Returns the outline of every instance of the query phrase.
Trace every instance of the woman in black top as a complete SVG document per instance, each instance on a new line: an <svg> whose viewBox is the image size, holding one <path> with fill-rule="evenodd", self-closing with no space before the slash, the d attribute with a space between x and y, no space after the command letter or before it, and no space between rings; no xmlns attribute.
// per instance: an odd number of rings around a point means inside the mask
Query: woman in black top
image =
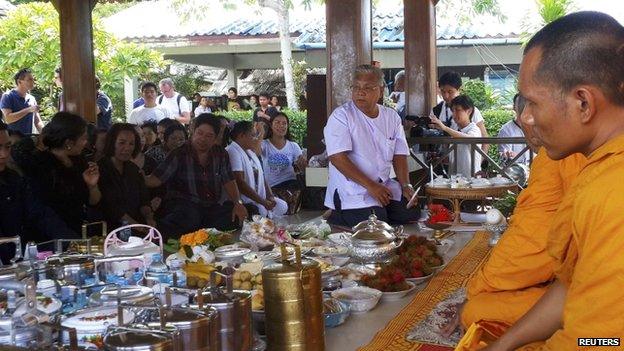
<svg viewBox="0 0 624 351"><path fill-rule="evenodd" d="M141 223L155 226L152 209L149 202L149 194L140 170L132 161L141 150L141 142L140 137L134 125L125 123L115 123L109 131L105 143L104 156L99 163L101 175L99 182L102 193L101 210L110 229L118 228L123 224L134 224Z"/></svg>
<svg viewBox="0 0 624 351"><path fill-rule="evenodd" d="M58 238L67 238L78 237L81 232L82 225L87 218L87 206L95 206L100 202L101 194L98 186L99 174L98 166L94 163L88 161L82 156L82 152L87 143L86 123L82 117L66 112L60 112L55 114L49 123L43 128L41 138L46 150L34 152L33 159L24 170L32 183L34 195L40 198L44 204L55 212L71 231L61 230L54 236Z"/></svg>

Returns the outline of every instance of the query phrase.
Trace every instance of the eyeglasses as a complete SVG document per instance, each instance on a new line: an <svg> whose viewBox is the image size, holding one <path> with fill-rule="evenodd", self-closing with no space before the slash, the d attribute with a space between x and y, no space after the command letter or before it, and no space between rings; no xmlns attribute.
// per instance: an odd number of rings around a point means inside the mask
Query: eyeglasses
<svg viewBox="0 0 624 351"><path fill-rule="evenodd" d="M375 91L379 87L377 86L365 86L351 85L350 87L353 92L363 91L365 93L371 93Z"/></svg>

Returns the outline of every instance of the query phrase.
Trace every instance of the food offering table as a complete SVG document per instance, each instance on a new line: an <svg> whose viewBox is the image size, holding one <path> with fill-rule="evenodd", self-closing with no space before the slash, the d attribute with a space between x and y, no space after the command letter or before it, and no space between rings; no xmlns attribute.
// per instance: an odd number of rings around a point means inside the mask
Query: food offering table
<svg viewBox="0 0 624 351"><path fill-rule="evenodd" d="M428 203L431 203L433 199L439 199L448 201L452 204L454 217L454 224L458 224L462 223L460 214L461 212L461 204L467 200L483 200L491 198L499 198L504 196L509 191L516 192L519 190L517 184L511 184L509 185L500 185L484 187L472 188L467 187L463 188L437 187L429 185L425 185L425 194L428 199Z"/></svg>

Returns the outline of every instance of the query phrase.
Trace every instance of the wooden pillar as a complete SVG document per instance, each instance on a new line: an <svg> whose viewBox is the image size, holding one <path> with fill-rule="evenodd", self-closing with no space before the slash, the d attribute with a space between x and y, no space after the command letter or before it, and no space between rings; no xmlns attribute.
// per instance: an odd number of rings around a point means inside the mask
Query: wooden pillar
<svg viewBox="0 0 624 351"><path fill-rule="evenodd" d="M326 0L326 42L327 64L327 108L328 115L338 106L348 101L351 97L350 86L352 82L352 75L356 66L362 64L370 64L372 60L371 20L372 22L371 0Z"/></svg>
<svg viewBox="0 0 624 351"><path fill-rule="evenodd" d="M427 116L432 108L436 103L437 62L436 57L436 29L435 6L436 0L404 0L404 44L406 88L406 101L407 115Z"/></svg>
<svg viewBox="0 0 624 351"><path fill-rule="evenodd" d="M93 45L92 20L92 10L97 0L51 0L59 13L60 27L60 39L64 105L66 111L78 114L94 124L96 120L95 105L96 96Z"/></svg>

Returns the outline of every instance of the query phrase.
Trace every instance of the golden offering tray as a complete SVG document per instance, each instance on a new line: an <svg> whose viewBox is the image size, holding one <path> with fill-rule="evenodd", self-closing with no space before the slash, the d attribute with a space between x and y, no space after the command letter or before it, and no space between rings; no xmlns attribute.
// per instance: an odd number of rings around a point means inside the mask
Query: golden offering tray
<svg viewBox="0 0 624 351"><path fill-rule="evenodd" d="M432 203L432 199L439 199L449 201L453 207L454 224L464 223L460 219L461 205L465 200L481 200L501 198L506 195L508 191L516 192L520 189L517 184L491 186L487 187L467 188L432 187L428 183L425 187L425 194L428 199L428 203Z"/></svg>

